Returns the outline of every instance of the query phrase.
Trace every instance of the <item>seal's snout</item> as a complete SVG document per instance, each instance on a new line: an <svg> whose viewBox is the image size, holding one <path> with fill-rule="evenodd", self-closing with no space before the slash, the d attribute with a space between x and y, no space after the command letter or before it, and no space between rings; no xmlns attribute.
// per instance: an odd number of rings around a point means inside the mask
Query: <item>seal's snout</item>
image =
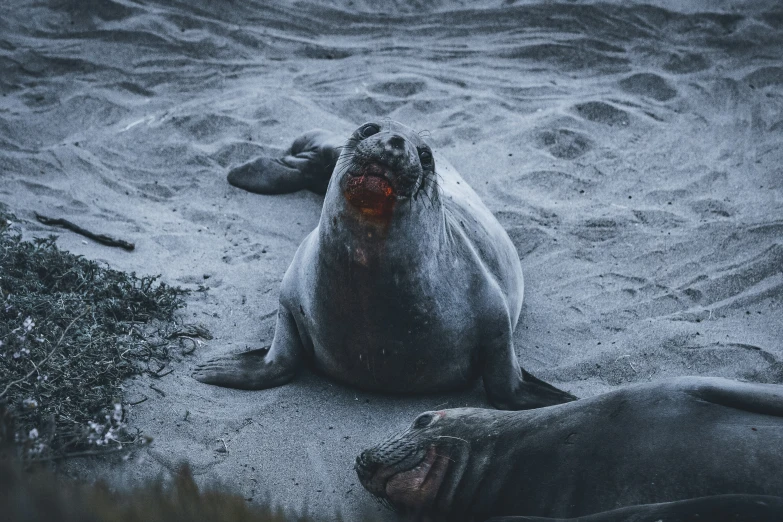
<svg viewBox="0 0 783 522"><path fill-rule="evenodd" d="M387 138L383 144L385 151L391 153L397 153L405 150L405 139L397 134L393 134Z"/></svg>
<svg viewBox="0 0 783 522"><path fill-rule="evenodd" d="M415 148L411 143L410 148L406 139L402 136L398 134L383 134L378 136L378 141L377 145L379 154L379 159L400 173L404 173L409 163L412 163L411 159L415 157Z"/></svg>
<svg viewBox="0 0 783 522"><path fill-rule="evenodd" d="M361 481L369 481L378 469L380 467L380 463L372 459L369 450L365 450L357 457L354 468Z"/></svg>
<svg viewBox="0 0 783 522"><path fill-rule="evenodd" d="M349 203L361 212L361 216L372 218L373 222L388 223L394 214L396 204L399 200L415 196L425 177L425 170L430 171L434 168L431 159L431 151L415 132L398 124L385 124L367 123L359 128L343 148L342 152L344 177L340 181L341 187Z"/></svg>
<svg viewBox="0 0 783 522"><path fill-rule="evenodd" d="M388 477L378 472L381 470L382 464L380 460L374 457L372 450L364 450L356 459L354 468L361 484L371 493L380 497L384 496L385 481Z"/></svg>

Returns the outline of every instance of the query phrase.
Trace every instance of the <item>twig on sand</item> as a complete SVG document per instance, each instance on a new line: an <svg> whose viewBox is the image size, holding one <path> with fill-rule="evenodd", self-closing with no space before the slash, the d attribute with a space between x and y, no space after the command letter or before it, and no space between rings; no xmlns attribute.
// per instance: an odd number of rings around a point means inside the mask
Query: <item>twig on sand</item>
<svg viewBox="0 0 783 522"><path fill-rule="evenodd" d="M166 396L166 393L160 389L155 386L151 384L148 386L153 390L160 394L164 397Z"/></svg>
<svg viewBox="0 0 783 522"><path fill-rule="evenodd" d="M67 220L59 218L52 218L41 215L36 212L35 216L38 221L46 225L62 227L84 236L104 245L115 247L119 247L132 252L135 248L135 244L103 234L96 234L85 229Z"/></svg>
<svg viewBox="0 0 783 522"><path fill-rule="evenodd" d="M167 339L184 338L192 339L193 338L200 338L209 340L213 338L208 329L201 325L195 324L189 324L187 325L183 325L173 332L172 332L166 336Z"/></svg>

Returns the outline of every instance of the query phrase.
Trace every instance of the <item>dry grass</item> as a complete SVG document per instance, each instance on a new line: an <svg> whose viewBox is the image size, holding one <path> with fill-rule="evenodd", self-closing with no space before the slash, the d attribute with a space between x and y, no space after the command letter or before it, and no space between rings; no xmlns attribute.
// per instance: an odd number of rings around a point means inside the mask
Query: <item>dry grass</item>
<svg viewBox="0 0 783 522"><path fill-rule="evenodd" d="M144 439L137 433L131 434L125 424L121 382L130 376L146 372L159 376L166 373L168 363L186 350L183 341L196 335L207 336L205 331L191 328L184 330L174 322L174 313L184 305L183 290L165 285L154 277L140 277L111 269L59 249L54 242L55 237L24 241L11 224L12 216L0 213L0 402L8 405L16 420L16 441L25 459L46 460L138 443Z"/></svg>
<svg viewBox="0 0 783 522"><path fill-rule="evenodd" d="M12 522L186 522L212 521L217 522L305 522L315 520L336 520L337 517L313 518L288 514L268 504L260 505L250 504L240 496L215 488L200 490L195 483L187 467L183 467L171 483L158 481L126 493L114 492L104 485L85 485L59 478L46 471L36 472L22 471L20 466L9 459L0 461L0 510L3 514L3 519Z"/></svg>

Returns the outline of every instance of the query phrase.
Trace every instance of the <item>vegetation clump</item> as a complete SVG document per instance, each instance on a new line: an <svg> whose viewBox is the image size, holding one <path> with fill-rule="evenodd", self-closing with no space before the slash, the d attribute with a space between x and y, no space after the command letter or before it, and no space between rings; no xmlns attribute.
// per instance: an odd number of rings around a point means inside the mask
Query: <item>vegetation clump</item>
<svg viewBox="0 0 783 522"><path fill-rule="evenodd" d="M54 236L25 241L12 225L11 216L0 211L0 403L7 404L16 421L15 439L25 459L49 460L133 444L142 440L138 433L131 435L125 424L126 407L123 403L122 381L130 376L146 372L158 376L166 375L168 363L183 349L183 340L190 339L196 345L196 337L209 335L202 329L184 329L173 321L175 312L184 306L184 290L166 285L155 277L141 277L112 269L57 248Z"/></svg>
<svg viewBox="0 0 783 522"><path fill-rule="evenodd" d="M187 466L182 467L169 483L158 480L126 492L115 492L103 484L82 484L56 476L46 470L25 474L14 459L4 459L0 452L0 512L8 522L269 522L285 522L338 521L343 519L336 515L313 517L288 513L268 501L252 504L239 495L218 487L198 488ZM371 522L375 517L362 515L361 520Z"/></svg>

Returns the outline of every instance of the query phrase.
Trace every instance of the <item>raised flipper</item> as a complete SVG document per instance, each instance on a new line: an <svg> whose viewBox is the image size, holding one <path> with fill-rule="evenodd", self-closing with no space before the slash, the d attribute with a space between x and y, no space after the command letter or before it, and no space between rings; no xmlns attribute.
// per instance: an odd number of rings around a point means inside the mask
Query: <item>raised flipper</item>
<svg viewBox="0 0 783 522"><path fill-rule="evenodd" d="M741 382L728 379L709 377L684 377L674 381L695 396L706 401L728 407L765 415L783 417L783 386L775 384L768 384Z"/></svg>
<svg viewBox="0 0 783 522"><path fill-rule="evenodd" d="M342 141L338 136L323 130L314 130L306 133L295 140L283 158L260 157L250 162L230 170L227 179L231 185L251 192L263 194L283 194L305 189L321 194L325 193L335 165L340 153Z"/></svg>
<svg viewBox="0 0 783 522"><path fill-rule="evenodd" d="M512 516L491 518L485 522L780 522L783 518L783 498L763 495L720 495L665 503L631 506L609 511L569 519L526 516Z"/></svg>
<svg viewBox="0 0 783 522"><path fill-rule="evenodd" d="M304 354L295 321L291 314L281 305L278 314L274 338L270 348L263 348L241 353L214 358L196 367L193 374L194 378L204 383L233 388L255 390L280 386L290 381L302 365Z"/></svg>
<svg viewBox="0 0 783 522"><path fill-rule="evenodd" d="M509 324L502 329L504 333L486 341L483 347L484 351L483 356L484 362L483 375L484 385L489 400L497 409L515 410L530 409L569 402L578 399L573 395L561 390L535 377L520 366L516 356L511 338L511 328Z"/></svg>

